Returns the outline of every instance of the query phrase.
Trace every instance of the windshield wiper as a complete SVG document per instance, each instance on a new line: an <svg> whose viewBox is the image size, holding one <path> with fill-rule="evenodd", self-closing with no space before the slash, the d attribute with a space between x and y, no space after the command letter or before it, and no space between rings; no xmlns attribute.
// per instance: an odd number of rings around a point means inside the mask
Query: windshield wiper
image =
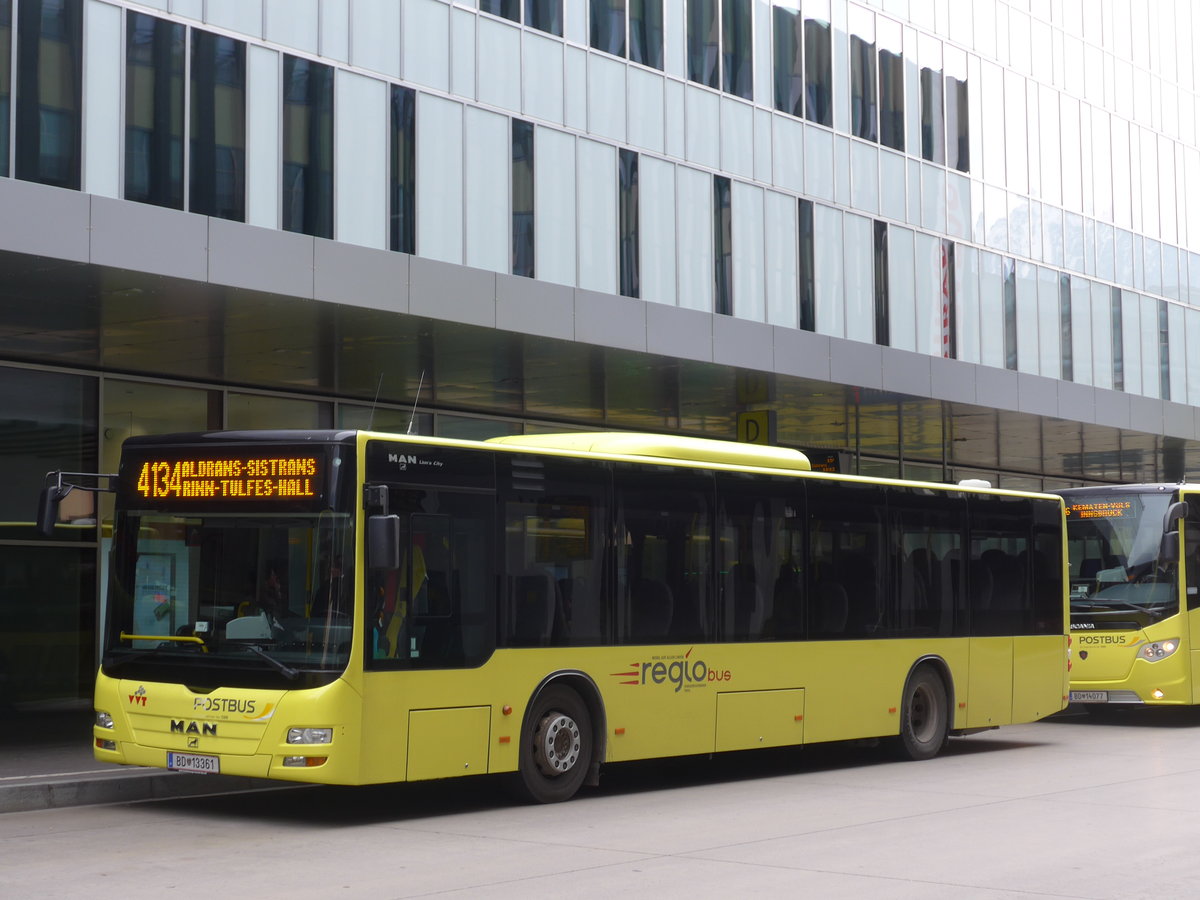
<svg viewBox="0 0 1200 900"><path fill-rule="evenodd" d="M299 671L287 665L269 654L256 645L251 643L243 645L249 650L256 654L266 661L278 671L290 680L296 680L300 675Z"/></svg>

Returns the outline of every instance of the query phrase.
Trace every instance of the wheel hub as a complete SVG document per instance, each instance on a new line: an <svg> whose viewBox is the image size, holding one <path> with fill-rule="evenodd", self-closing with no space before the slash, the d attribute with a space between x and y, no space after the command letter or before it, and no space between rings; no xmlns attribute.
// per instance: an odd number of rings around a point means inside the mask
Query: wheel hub
<svg viewBox="0 0 1200 900"><path fill-rule="evenodd" d="M561 713L553 712L542 720L534 736L536 762L539 769L548 776L557 776L569 771L578 763L581 746L579 726L571 717Z"/></svg>

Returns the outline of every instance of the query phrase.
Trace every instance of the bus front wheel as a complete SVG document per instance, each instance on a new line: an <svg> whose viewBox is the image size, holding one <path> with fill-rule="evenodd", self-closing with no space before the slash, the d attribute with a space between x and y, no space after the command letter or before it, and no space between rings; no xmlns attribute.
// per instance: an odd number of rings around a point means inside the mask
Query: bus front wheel
<svg viewBox="0 0 1200 900"><path fill-rule="evenodd" d="M949 720L947 690L941 677L929 665L922 665L912 672L905 685L902 699L900 729L897 748L902 757L914 760L930 759L939 753L948 740Z"/></svg>
<svg viewBox="0 0 1200 900"><path fill-rule="evenodd" d="M520 796L539 803L559 802L572 798L584 781L591 763L593 740L591 721L587 706L575 690L559 685L549 685L535 699L525 722L520 753L517 789Z"/></svg>

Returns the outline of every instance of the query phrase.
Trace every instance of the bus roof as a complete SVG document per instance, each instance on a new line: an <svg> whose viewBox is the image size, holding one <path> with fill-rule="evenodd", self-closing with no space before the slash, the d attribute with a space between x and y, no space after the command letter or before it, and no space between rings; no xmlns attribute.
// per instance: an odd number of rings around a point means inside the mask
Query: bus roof
<svg viewBox="0 0 1200 900"><path fill-rule="evenodd" d="M657 458L667 460L684 460L805 471L811 468L807 457L798 450L787 448L684 436L619 432L581 432L507 436L492 438L486 442L533 449L553 449L572 452L591 452L605 454Z"/></svg>

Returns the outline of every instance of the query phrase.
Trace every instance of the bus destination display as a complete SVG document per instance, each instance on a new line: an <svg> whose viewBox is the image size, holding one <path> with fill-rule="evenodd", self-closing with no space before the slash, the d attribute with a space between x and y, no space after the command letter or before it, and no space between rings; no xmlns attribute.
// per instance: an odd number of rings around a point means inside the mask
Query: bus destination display
<svg viewBox="0 0 1200 900"><path fill-rule="evenodd" d="M321 494L323 474L323 459L318 456L256 456L205 458L148 459L133 471L135 493L144 498L158 500L220 500L225 501L314 499Z"/></svg>
<svg viewBox="0 0 1200 900"><path fill-rule="evenodd" d="M1099 518L1104 519L1123 518L1132 505L1131 501L1115 500L1109 501L1095 501L1084 503L1070 503L1067 507L1067 516L1079 519Z"/></svg>

